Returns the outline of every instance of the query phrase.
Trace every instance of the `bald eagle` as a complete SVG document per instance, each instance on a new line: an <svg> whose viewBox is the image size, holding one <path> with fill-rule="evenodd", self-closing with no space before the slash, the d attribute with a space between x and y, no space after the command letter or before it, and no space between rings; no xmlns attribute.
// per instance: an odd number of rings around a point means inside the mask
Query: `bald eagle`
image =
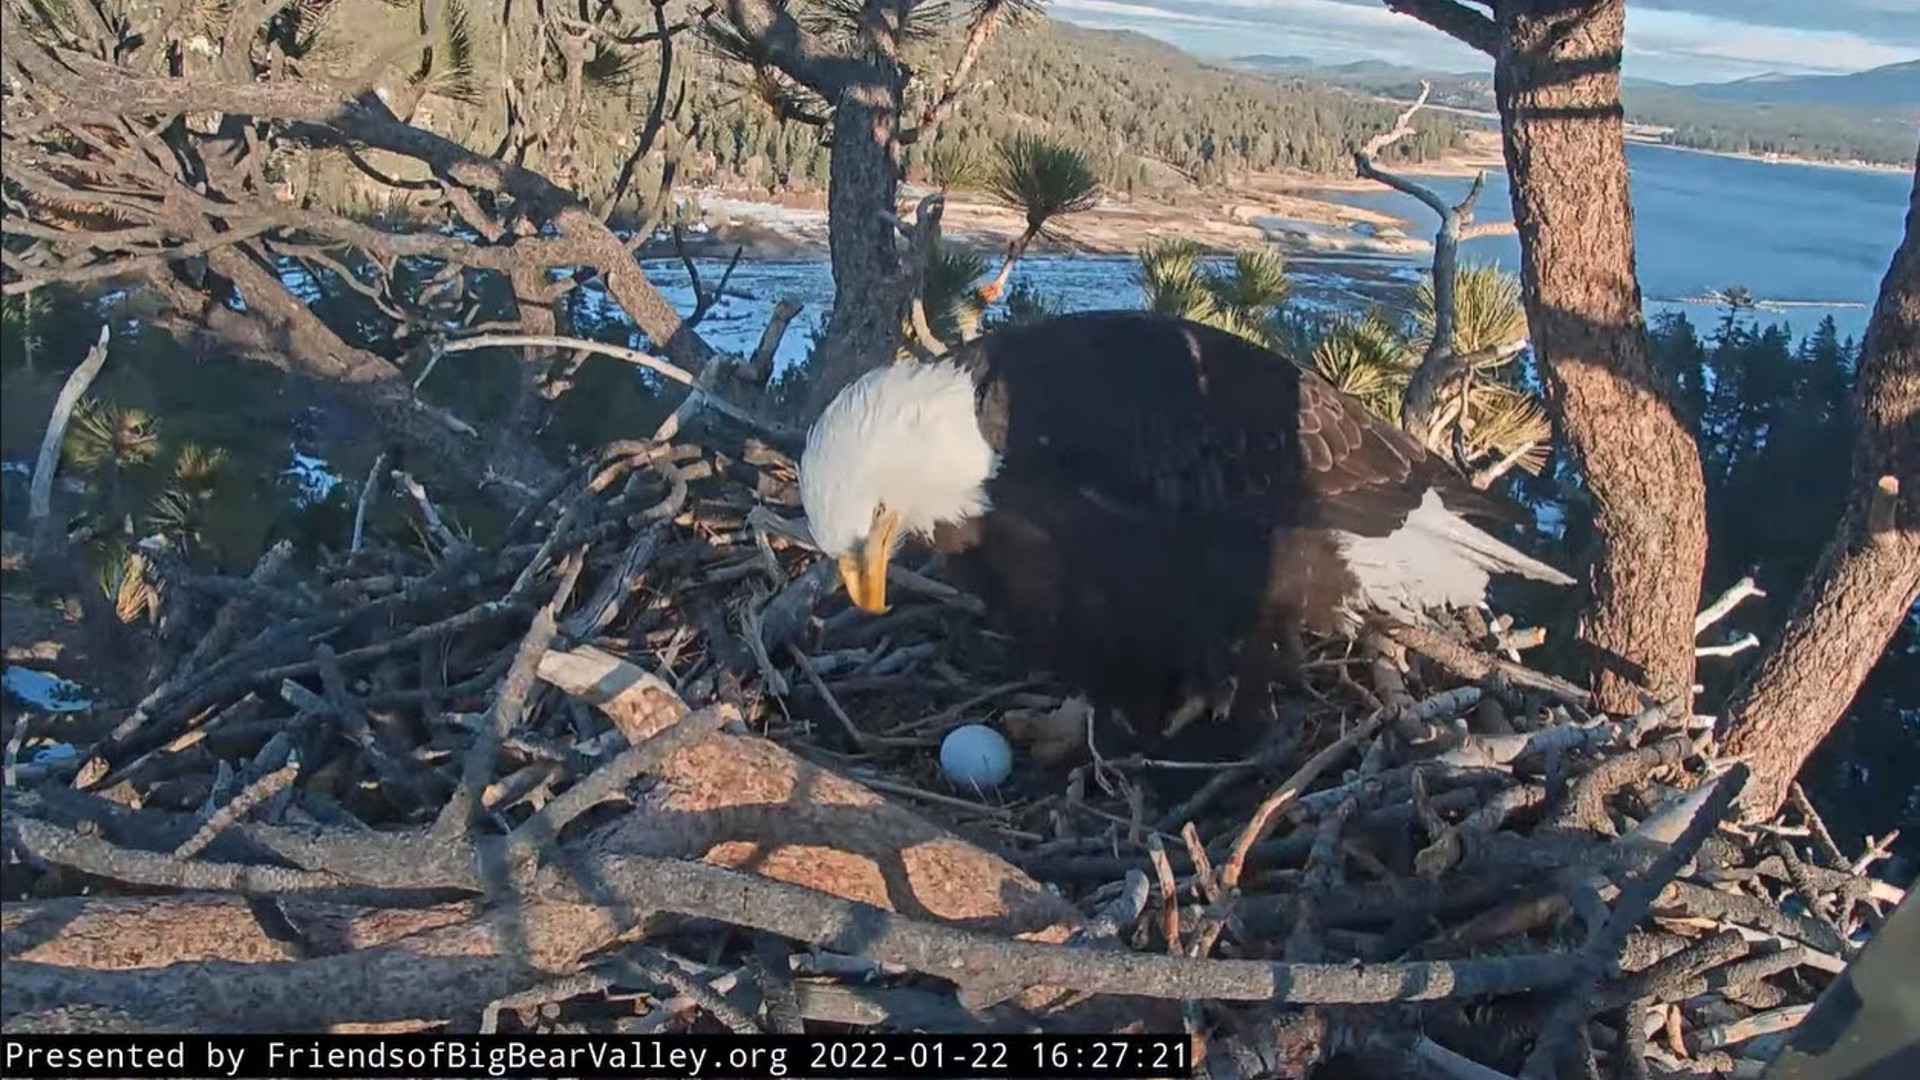
<svg viewBox="0 0 1920 1080"><path fill-rule="evenodd" d="M1494 536L1513 513L1320 377L1234 334L1182 319L1138 310L1076 313L994 331L931 362L902 362L869 372L838 393L809 429L798 474L812 538L837 565L852 603L873 614L887 611L887 568L903 539L921 537L946 556L949 573L977 594L1022 647L1029 663L1077 685L1099 707L1118 712L1148 748L1165 718L1198 696L1214 702L1219 732L1243 741L1269 699L1246 688L1297 679L1302 629L1330 636L1354 631L1370 611L1418 622L1430 609L1484 604L1491 579L1508 574L1567 586L1573 579ZM1217 737L1205 741L1235 757L1249 747L1222 747Z"/></svg>

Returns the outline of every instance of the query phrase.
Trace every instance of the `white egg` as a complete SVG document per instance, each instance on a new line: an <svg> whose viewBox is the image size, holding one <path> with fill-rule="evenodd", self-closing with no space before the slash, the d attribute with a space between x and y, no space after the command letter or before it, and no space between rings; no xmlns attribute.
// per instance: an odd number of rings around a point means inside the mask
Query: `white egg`
<svg viewBox="0 0 1920 1080"><path fill-rule="evenodd" d="M950 781L963 788L988 788L999 784L1009 776L1012 768L1012 748L1005 738L992 728L978 724L969 724L953 730L943 741L940 758L943 771Z"/></svg>

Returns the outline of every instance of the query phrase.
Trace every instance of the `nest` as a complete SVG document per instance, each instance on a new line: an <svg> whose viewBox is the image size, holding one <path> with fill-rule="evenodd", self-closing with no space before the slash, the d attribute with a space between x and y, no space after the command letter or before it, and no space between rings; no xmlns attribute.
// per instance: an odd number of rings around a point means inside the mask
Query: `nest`
<svg viewBox="0 0 1920 1080"><path fill-rule="evenodd" d="M1803 798L1768 826L1729 824L1746 766L1715 760L1711 731L1654 706L1633 717L1592 714L1580 691L1483 648L1404 627L1317 648L1307 693L1282 704L1282 723L1176 806L1155 798L1151 776L1169 763L1088 756L1085 706L1021 665L972 600L923 571L895 570L896 610L876 619L849 610L799 527L791 461L753 441L717 447L613 444L577 464L483 549L446 530L426 489L401 473L385 496L411 503L429 543L406 549L366 544L304 571L278 547L246 579L196 576L149 551L178 655L109 732L68 758L37 756L39 717L18 719L7 757L3 1017L8 1031L81 1027L210 1031L1022 1030L1191 1032L1211 1076L1570 1075L1606 1063L1619 1075L1755 1075L1902 892L1867 873L1877 854L1843 855ZM967 722L998 724L1021 746L1019 770L995 791L956 791L937 772L940 737Z"/></svg>

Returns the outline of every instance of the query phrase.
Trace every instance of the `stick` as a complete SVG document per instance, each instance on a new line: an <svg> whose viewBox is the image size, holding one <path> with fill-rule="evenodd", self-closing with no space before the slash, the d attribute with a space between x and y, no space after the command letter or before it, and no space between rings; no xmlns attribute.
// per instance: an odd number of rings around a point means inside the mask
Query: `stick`
<svg viewBox="0 0 1920 1080"><path fill-rule="evenodd" d="M1149 856L1156 873L1162 905L1162 928L1169 955L1181 955L1181 939L1178 890L1165 847L1159 836L1156 832L1148 835L1147 842Z"/></svg>
<svg viewBox="0 0 1920 1080"><path fill-rule="evenodd" d="M1735 1021L1700 1030L1687 1040L1689 1053L1698 1054L1733 1045L1763 1035L1795 1029L1814 1006L1810 1003L1786 1006L1760 1013Z"/></svg>
<svg viewBox="0 0 1920 1080"><path fill-rule="evenodd" d="M673 958L654 949L636 948L627 954L610 958L606 964L626 980L649 986L665 985L695 1003L736 1034L755 1035L763 1033L762 1028L743 1012L701 981L685 972Z"/></svg>
<svg viewBox="0 0 1920 1080"><path fill-rule="evenodd" d="M515 857L527 858L558 839L562 829L594 806L613 797L633 779L656 770L669 756L740 718L734 707L724 704L688 714L671 727L626 750L548 804L508 835L507 847Z"/></svg>
<svg viewBox="0 0 1920 1080"><path fill-rule="evenodd" d="M367 482L361 485L361 494L353 503L353 537L348 542L348 555L356 555L367 538L367 510L372 504L372 496L380 484L380 469L386 468L386 450L382 450L372 461L372 469L367 469Z"/></svg>
<svg viewBox="0 0 1920 1080"><path fill-rule="evenodd" d="M1542 1027L1542 1033L1527 1058L1521 1074L1522 1080L1551 1080L1574 1036L1584 1030L1592 1005L1592 991L1606 970L1614 965L1631 928L1641 920L1665 888L1723 820L1747 782L1750 771L1744 762L1738 763L1716 780L1712 791L1676 841L1656 858L1646 872L1623 887L1608 921L1596 929L1577 957L1577 973Z"/></svg>
<svg viewBox="0 0 1920 1080"><path fill-rule="evenodd" d="M1438 1069L1456 1080L1514 1080L1509 1075L1490 1068L1455 1052L1422 1035L1415 1040L1412 1050L1414 1056Z"/></svg>
<svg viewBox="0 0 1920 1080"><path fill-rule="evenodd" d="M1290 803L1326 769L1371 735L1384 719L1384 712L1376 711L1353 730L1312 757L1264 799L1239 836L1221 873L1222 888L1228 891L1237 888L1247 857L1253 846L1266 837L1279 810Z"/></svg>
<svg viewBox="0 0 1920 1080"><path fill-rule="evenodd" d="M261 777L243 790L210 818L202 829L178 847L173 854L174 859L185 860L193 858L230 826L241 821L256 807L270 799L293 783L300 770L300 763L296 754L282 767Z"/></svg>
<svg viewBox="0 0 1920 1080"><path fill-rule="evenodd" d="M570 595L586 560L584 547L570 556L551 599L536 613L515 654L513 664L500 687L487 717L465 757L462 782L441 812L434 827L443 834L465 829L481 813L484 787L499 743L517 724L535 684L538 662L551 648L556 628L556 614Z"/></svg>
<svg viewBox="0 0 1920 1080"><path fill-rule="evenodd" d="M1801 784L1796 780L1789 785L1788 799L1809 827L1815 842L1814 850L1821 864L1828 869L1845 869L1848 864L1823 819L1817 811Z"/></svg>
<svg viewBox="0 0 1920 1080"><path fill-rule="evenodd" d="M443 554L452 554L463 546L461 540L446 526L438 509L429 497L424 487L410 474L402 470L395 470L391 476L413 500L420 511L427 530L441 546Z"/></svg>

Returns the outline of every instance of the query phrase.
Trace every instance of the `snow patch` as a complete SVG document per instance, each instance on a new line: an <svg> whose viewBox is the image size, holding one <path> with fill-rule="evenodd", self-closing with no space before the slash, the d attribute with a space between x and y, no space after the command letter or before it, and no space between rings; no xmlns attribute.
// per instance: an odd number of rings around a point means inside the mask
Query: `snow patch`
<svg viewBox="0 0 1920 1080"><path fill-rule="evenodd" d="M81 711L91 707L92 703L86 696L86 690L79 685L38 670L9 665L0 674L0 684L10 693L45 711L66 712Z"/></svg>
<svg viewBox="0 0 1920 1080"><path fill-rule="evenodd" d="M323 459L294 450L291 456L291 464L280 474L290 479L295 489L294 501L297 506L311 505L325 500L342 480Z"/></svg>

